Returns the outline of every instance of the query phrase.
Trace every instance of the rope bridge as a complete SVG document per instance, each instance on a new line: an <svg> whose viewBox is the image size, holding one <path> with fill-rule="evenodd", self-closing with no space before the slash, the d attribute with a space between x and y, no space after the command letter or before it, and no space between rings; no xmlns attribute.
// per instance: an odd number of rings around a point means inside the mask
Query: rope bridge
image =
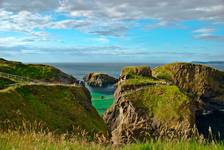
<svg viewBox="0 0 224 150"><path fill-rule="evenodd" d="M18 81L19 82L33 82L33 80L29 79L31 78L25 77L20 76L7 73L3 72L0 72L0 77L7 78Z"/></svg>
<svg viewBox="0 0 224 150"><path fill-rule="evenodd" d="M35 79L35 80L28 77L25 77L16 75L3 72L0 72L0 77L5 78L11 79L17 81L15 82L20 82L24 83L25 81L25 83L34 84L40 84L55 85L59 85L74 86L79 86L82 84L74 83L72 84L58 83L47 82L38 80ZM20 83L14 83L16 84L12 84L12 85L16 85Z"/></svg>
<svg viewBox="0 0 224 150"><path fill-rule="evenodd" d="M93 100L107 100L114 99L114 96L107 96L103 97L94 97Z"/></svg>

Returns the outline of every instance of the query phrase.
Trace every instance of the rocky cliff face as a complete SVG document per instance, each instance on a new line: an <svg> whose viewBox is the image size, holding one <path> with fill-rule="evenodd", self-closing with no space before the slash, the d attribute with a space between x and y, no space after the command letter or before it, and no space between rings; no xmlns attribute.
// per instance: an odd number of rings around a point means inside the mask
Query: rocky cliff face
<svg viewBox="0 0 224 150"><path fill-rule="evenodd" d="M118 80L113 77L106 74L98 73L90 73L88 74L83 78L85 82L89 85L93 87L106 87L106 86L115 84L117 81Z"/></svg>
<svg viewBox="0 0 224 150"><path fill-rule="evenodd" d="M171 81L180 88L189 93L195 94L199 97L204 101L210 101L223 103L224 101L224 72L218 70L207 66L203 65L184 63L178 63L174 64L170 64L155 68L153 71L153 75L158 78L162 78L167 79Z"/></svg>
<svg viewBox="0 0 224 150"><path fill-rule="evenodd" d="M223 135L222 129L223 127L223 122L220 116L224 116L220 110L223 99L222 97L223 85L223 72L214 69L206 66L181 63L176 63L163 66L153 69L152 76L144 76L132 73L131 77L119 81L117 89L115 93L116 100L112 107L105 113L104 118L111 132L112 142L116 144L132 142L136 140L146 140L150 138L188 138L192 136L196 136L198 132L208 138L208 134L209 125L211 125L215 136L221 133L221 139ZM214 118L212 112L218 113L219 117L215 119ZM207 124L206 127L202 125Z"/></svg>

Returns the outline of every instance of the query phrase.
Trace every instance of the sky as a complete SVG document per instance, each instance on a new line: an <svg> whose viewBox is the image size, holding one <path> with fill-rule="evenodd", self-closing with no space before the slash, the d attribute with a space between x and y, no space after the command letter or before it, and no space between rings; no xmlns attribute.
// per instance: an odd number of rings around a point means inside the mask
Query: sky
<svg viewBox="0 0 224 150"><path fill-rule="evenodd" d="M126 0L28 0L0 0L0 57L11 60L15 60L25 62L113 62L140 62L163 63L174 62L179 61L183 62L198 61L224 61L224 0Z"/></svg>

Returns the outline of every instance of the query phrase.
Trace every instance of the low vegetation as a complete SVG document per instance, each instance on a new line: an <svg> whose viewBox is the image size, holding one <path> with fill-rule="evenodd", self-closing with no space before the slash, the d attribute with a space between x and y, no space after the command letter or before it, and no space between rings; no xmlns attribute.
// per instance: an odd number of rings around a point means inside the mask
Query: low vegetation
<svg viewBox="0 0 224 150"><path fill-rule="evenodd" d="M0 127L1 129L5 129L10 128L10 123L15 127L19 127L22 123L23 120L29 121L31 123L42 122L45 127L52 131L59 133L64 133L73 131L74 127L80 127L81 129L85 129L88 133L92 134L97 132L101 132L106 135L107 133L107 129L105 124L94 108L92 106L90 101L90 97L87 90L80 86L73 86L51 85L38 85L33 84L29 85L20 85L13 87L8 88L0 91L0 114L1 118ZM7 124L4 122L7 121Z"/></svg>
<svg viewBox="0 0 224 150"><path fill-rule="evenodd" d="M76 79L71 76L67 75L59 70L53 67L48 65L38 64L24 64L20 62L11 61L3 60L5 59L0 59L0 72L8 73L9 74L16 75L36 80L40 80L44 81L53 82L57 81L66 80L66 79L74 82Z"/></svg>
<svg viewBox="0 0 224 150"><path fill-rule="evenodd" d="M130 78L134 75L142 76L146 76L150 77L151 75L151 70L149 66L126 66L128 67L124 67L121 72L121 78Z"/></svg>
<svg viewBox="0 0 224 150"><path fill-rule="evenodd" d="M162 140L154 141L150 141L143 143L128 144L121 146L114 146L110 144L107 144L99 142L90 142L83 138L66 138L66 135L55 136L54 134L50 133L46 133L40 132L38 133L30 131L22 132L13 131L9 132L0 132L0 149L5 150L10 150L14 149L19 150L31 150L35 149L57 150L67 149L76 150L108 150L112 149L117 150L212 150L224 150L224 144L220 142L216 142L214 141L209 143L203 142L197 142L193 140L185 141L160 141Z"/></svg>
<svg viewBox="0 0 224 150"><path fill-rule="evenodd" d="M187 108L191 100L187 95L180 91L180 89L174 85L161 85L159 86L152 86L136 92L133 92L125 96L125 100L126 99L133 103L135 107L139 107L147 109L149 114L148 115L157 119L158 121L166 123L171 122L175 125L177 121L181 121L185 119L187 119L185 117L191 116L189 108ZM170 112L168 113L163 113L165 112Z"/></svg>
<svg viewBox="0 0 224 150"><path fill-rule="evenodd" d="M0 77L0 90L8 87L12 85L13 84L17 83L16 82L8 78Z"/></svg>

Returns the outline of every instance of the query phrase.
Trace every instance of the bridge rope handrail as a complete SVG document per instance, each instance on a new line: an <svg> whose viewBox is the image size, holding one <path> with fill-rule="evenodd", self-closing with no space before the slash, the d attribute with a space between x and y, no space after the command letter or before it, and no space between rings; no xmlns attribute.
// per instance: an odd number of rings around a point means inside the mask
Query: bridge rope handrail
<svg viewBox="0 0 224 150"><path fill-rule="evenodd" d="M35 80L33 80L28 77L24 77L16 75L3 72L0 72L0 77L6 78L10 78L20 82L25 82L23 81L31 82Z"/></svg>
<svg viewBox="0 0 224 150"><path fill-rule="evenodd" d="M79 86L81 85L77 83L69 84L61 83L57 83L42 81L35 79L35 80L28 77L25 77L17 75L7 73L3 72L0 72L0 77L7 78L15 80L18 82L23 82L23 83L25 82L31 84L40 84L55 85L66 85L75 86L79 85ZM11 84L14 85L18 85L18 83L14 83L16 84Z"/></svg>

